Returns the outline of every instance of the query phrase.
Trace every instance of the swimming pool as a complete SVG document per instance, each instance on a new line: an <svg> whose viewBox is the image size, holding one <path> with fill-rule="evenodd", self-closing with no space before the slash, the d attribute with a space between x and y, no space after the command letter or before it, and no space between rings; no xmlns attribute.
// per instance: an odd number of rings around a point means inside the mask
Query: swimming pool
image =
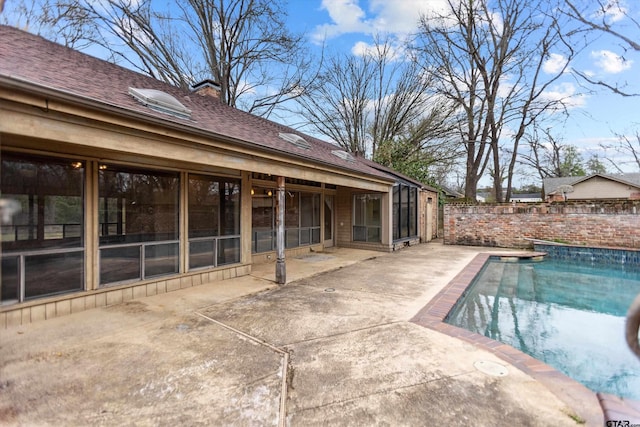
<svg viewBox="0 0 640 427"><path fill-rule="evenodd" d="M490 258L474 281L446 318L446 322L510 345L546 363L593 390L633 399L640 399L640 362L627 347L624 336L625 317L629 306L640 290L640 268L627 265L594 265L590 263L548 259L541 261L524 260L511 262Z"/></svg>

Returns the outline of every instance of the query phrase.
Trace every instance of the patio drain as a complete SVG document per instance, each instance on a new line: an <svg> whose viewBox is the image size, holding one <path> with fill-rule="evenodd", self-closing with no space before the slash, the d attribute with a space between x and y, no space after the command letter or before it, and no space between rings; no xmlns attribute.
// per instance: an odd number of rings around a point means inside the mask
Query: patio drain
<svg viewBox="0 0 640 427"><path fill-rule="evenodd" d="M325 287L324 292L331 293L331 292L335 292L335 288L326 288Z"/></svg>
<svg viewBox="0 0 640 427"><path fill-rule="evenodd" d="M186 324L178 324L176 327L176 329L180 332L184 332L190 329L190 326Z"/></svg>
<svg viewBox="0 0 640 427"><path fill-rule="evenodd" d="M479 360L474 363L474 367L481 372L488 375L493 376L500 377L505 376L509 373L506 367L496 362L483 360Z"/></svg>

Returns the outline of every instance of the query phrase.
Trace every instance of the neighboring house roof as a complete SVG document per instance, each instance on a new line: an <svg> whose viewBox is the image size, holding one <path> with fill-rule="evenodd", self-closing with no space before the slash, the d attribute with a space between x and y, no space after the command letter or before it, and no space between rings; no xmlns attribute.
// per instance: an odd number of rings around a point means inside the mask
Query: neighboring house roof
<svg viewBox="0 0 640 427"><path fill-rule="evenodd" d="M517 200L522 201L527 201L531 202L542 201L541 195L538 191L538 193L528 193L512 194L511 197L511 201Z"/></svg>
<svg viewBox="0 0 640 427"><path fill-rule="evenodd" d="M640 188L640 173L628 173L624 174L596 174L584 176L568 177L546 178L543 181L543 185L546 195L550 195L555 194L558 188L563 185L569 185L573 186L591 179L595 177L599 177L629 185Z"/></svg>
<svg viewBox="0 0 640 427"><path fill-rule="evenodd" d="M198 95L136 72L49 41L41 37L7 26L0 26L0 86L27 89L32 92L55 95L82 105L95 105L113 113L139 118L168 127L178 127L182 130L240 145L249 146L253 149L277 153L282 156L299 158L392 182L391 176L357 157L339 156L339 147L282 125L231 107L212 97ZM162 91L172 96L188 110L190 119L163 113L144 106L129 93L129 88L142 88ZM278 135L282 133L296 134L310 143L308 149L288 141Z"/></svg>
<svg viewBox="0 0 640 427"><path fill-rule="evenodd" d="M640 186L640 173L625 173L627 174L622 174L621 177L625 182L635 185ZM613 175L609 175L607 176L611 176Z"/></svg>
<svg viewBox="0 0 640 427"><path fill-rule="evenodd" d="M586 177L582 176L578 177L565 177L543 178L543 187L546 195L556 194L555 192L560 186L565 185L572 185L576 183L585 178Z"/></svg>
<svg viewBox="0 0 640 427"><path fill-rule="evenodd" d="M513 201L524 200L532 202L537 201L541 201L542 199L540 193L515 193L511 195L511 196L509 201ZM494 199L491 192L478 192L476 198L477 201L483 202L489 199ZM502 190L506 192L505 188Z"/></svg>
<svg viewBox="0 0 640 427"><path fill-rule="evenodd" d="M464 197L464 194L448 187L446 186L440 185L440 187L446 197L456 198L460 198Z"/></svg>

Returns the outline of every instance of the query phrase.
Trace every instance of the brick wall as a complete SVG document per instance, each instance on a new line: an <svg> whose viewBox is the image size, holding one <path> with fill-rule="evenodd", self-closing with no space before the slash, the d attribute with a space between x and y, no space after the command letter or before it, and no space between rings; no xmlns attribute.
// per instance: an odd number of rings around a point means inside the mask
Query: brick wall
<svg viewBox="0 0 640 427"><path fill-rule="evenodd" d="M640 200L621 200L619 201L577 201L553 203L476 205L456 204L447 204L444 208L444 243L449 244L519 248L533 248L532 242L526 239L540 239L580 245L608 246L640 248Z"/></svg>

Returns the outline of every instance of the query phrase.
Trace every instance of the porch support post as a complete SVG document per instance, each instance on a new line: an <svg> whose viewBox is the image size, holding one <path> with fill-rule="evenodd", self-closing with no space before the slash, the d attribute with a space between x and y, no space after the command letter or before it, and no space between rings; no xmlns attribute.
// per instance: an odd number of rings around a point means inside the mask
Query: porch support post
<svg viewBox="0 0 640 427"><path fill-rule="evenodd" d="M276 207L276 254L277 258L275 275L277 284L286 284L285 246L285 176L277 176L277 182Z"/></svg>

